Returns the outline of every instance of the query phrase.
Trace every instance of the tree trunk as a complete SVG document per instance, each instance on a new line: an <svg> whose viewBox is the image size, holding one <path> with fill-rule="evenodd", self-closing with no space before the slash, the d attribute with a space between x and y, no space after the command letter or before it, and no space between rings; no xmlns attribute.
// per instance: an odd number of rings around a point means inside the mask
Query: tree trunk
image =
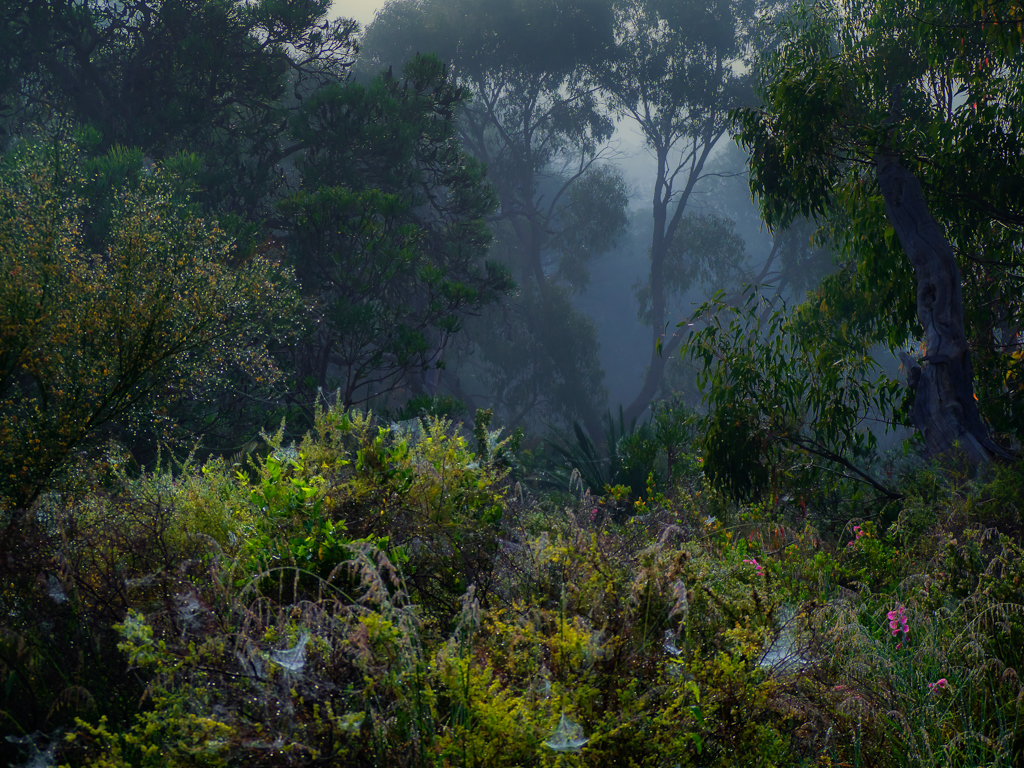
<svg viewBox="0 0 1024 768"><path fill-rule="evenodd" d="M927 457L951 456L958 450L974 465L1011 455L993 441L978 408L974 393L970 352L964 325L960 274L953 252L941 228L928 210L919 181L887 147L876 155L876 173L887 216L914 268L917 285L917 315L924 330L925 354L916 370L908 371L916 393L910 421L924 436Z"/></svg>

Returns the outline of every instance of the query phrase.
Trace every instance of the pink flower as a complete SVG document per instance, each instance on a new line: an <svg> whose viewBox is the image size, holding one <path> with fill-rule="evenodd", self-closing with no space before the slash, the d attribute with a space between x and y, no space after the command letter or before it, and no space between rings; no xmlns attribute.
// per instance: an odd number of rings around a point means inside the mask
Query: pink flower
<svg viewBox="0 0 1024 768"><path fill-rule="evenodd" d="M909 634L909 628L905 610L902 605L897 604L897 608L887 613L887 614L892 635L895 636L901 631L905 634Z"/></svg>
<svg viewBox="0 0 1024 768"><path fill-rule="evenodd" d="M868 533L861 528L861 526L854 526L853 531L855 534L855 539L848 542L846 546L850 548L854 547L856 542L863 538L868 536Z"/></svg>
<svg viewBox="0 0 1024 768"><path fill-rule="evenodd" d="M750 558L752 559L744 559L743 562L754 566L756 573L761 574L763 573L763 566L758 563L756 559Z"/></svg>
<svg viewBox="0 0 1024 768"><path fill-rule="evenodd" d="M859 541L867 536L867 531L858 525L853 525L853 531L855 535L853 539L846 543L847 548L853 548Z"/></svg>
<svg viewBox="0 0 1024 768"><path fill-rule="evenodd" d="M929 691L932 694L948 689L949 685L947 679L941 678L933 683L928 683Z"/></svg>

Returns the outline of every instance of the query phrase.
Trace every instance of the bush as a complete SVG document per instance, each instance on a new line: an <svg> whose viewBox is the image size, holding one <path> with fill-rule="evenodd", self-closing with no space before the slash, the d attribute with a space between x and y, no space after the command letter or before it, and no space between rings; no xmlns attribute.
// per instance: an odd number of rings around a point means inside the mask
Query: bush
<svg viewBox="0 0 1024 768"><path fill-rule="evenodd" d="M172 176L159 170L110 189L110 220L100 239L101 253L86 250L81 231L96 222L84 221L85 167L76 147L56 142L49 145L21 145L0 162L0 291L0 452L0 507L16 525L28 507L75 456L115 432L141 431L163 437L174 422L167 416L174 405L208 398L222 386L231 371L259 384L278 376L265 345L265 331L287 317L293 291L288 273L257 254L237 264L230 239L214 222L199 216Z"/></svg>
<svg viewBox="0 0 1024 768"><path fill-rule="evenodd" d="M725 766L1014 766L1024 759L1021 731L1024 549L1005 532L970 524L979 504L997 520L1010 475L939 492L931 481L907 485L893 524L865 517L834 533L817 529L799 497L736 508L704 489L652 494L646 501L584 496L565 504L505 488L505 469L486 461L443 421L430 419L417 434L379 425L368 416L335 408L318 412L315 429L296 446L282 446L280 433L243 466L219 460L131 477L116 470L107 491L64 501L47 497L51 530L22 561L34 575L45 561L60 563L52 582L26 576L4 592L0 671L6 684L5 711L21 745L45 747L45 734L64 727L57 758L68 765L356 765Z"/></svg>

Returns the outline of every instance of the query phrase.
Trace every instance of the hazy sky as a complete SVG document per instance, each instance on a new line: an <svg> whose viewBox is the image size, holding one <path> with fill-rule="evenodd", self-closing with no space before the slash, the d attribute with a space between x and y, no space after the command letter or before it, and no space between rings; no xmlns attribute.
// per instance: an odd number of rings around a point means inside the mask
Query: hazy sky
<svg viewBox="0 0 1024 768"><path fill-rule="evenodd" d="M336 17L354 18L364 28L372 22L377 10L385 4L385 0L334 0L331 16Z"/></svg>

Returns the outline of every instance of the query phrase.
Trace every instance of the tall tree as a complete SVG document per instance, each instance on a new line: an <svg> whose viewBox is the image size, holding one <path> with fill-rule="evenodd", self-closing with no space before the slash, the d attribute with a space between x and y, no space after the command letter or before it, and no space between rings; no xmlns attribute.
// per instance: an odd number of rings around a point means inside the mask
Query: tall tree
<svg viewBox="0 0 1024 768"><path fill-rule="evenodd" d="M741 141L752 150L751 183L770 226L785 224L794 214L835 215L844 223L834 236L843 249L857 258L857 270L842 272L824 285L823 303L847 314L852 327L898 349L920 333L921 354L916 361L906 356L914 397L911 419L923 435L928 455L948 454L956 445L975 464L1006 453L990 436L974 387L974 357L981 354L987 363L981 381L982 407L1005 430L1019 433L1021 408L1015 382L1019 380L1020 262L1024 217L1018 53L1022 40L999 29L999 23L1019 22L1016 6L999 2L982 6L921 1L916 3L872 2L798 9L787 25L785 45L767 62L763 86L764 108L740 113Z"/></svg>
<svg viewBox="0 0 1024 768"><path fill-rule="evenodd" d="M609 96L613 110L636 124L656 162L652 201L653 230L650 251L650 270L645 299L649 304L648 319L653 328L650 362L641 391L625 410L626 421L638 419L656 394L664 373L666 356L676 350L683 338L680 334L667 335L667 326L674 318L668 315L667 302L671 287L666 280L670 256L692 195L703 177L711 151L729 129L728 111L750 101L752 92L746 66L753 49L756 5L753 0L621 0L615 4L615 54L593 72L595 81Z"/></svg>
<svg viewBox="0 0 1024 768"><path fill-rule="evenodd" d="M305 339L295 352L302 404L311 406L318 390L338 390L345 406L365 401L401 387L422 390L422 375L443 365L441 357L450 336L460 329L467 314L475 313L513 287L506 270L485 259L491 235L483 218L497 206L492 186L486 183L482 166L463 152L456 136L455 113L468 94L450 80L446 67L434 57L416 57L406 65L402 81L387 71L365 85L353 82L325 87L308 97L293 119L292 134L306 148L296 165L302 189L279 205L289 236L289 253L312 304L312 320Z"/></svg>
<svg viewBox="0 0 1024 768"><path fill-rule="evenodd" d="M583 68L600 60L612 45L610 3L605 0L578 0L568 3L549 0L519 0L513 3L494 3L487 0L433 0L429 2L390 2L367 31L364 41L365 66L398 65L418 51L434 53L451 65L456 79L473 95L462 110L459 131L467 149L487 166L501 203L500 218L510 224L521 251L520 281L533 281L542 291L547 284L544 261L555 256L553 242L566 222L559 214L558 203L594 163L600 145L611 136L614 125L602 111L593 88L582 80ZM605 245L606 233L596 236L597 245Z"/></svg>
<svg viewBox="0 0 1024 768"><path fill-rule="evenodd" d="M497 336L513 337L512 346L534 346L531 367L524 369L503 354L508 344L483 343L480 356L489 361L491 384L518 382L515 388L531 379L547 394L541 399L498 394L498 398L555 404L550 395L556 391L573 392L584 400L566 401L552 409L563 416L582 417L597 428L597 405L603 398L599 369L569 349L569 343L594 332L591 326L575 315L565 293L586 286L586 260L608 248L625 224L626 193L620 179L597 164L601 144L611 136L613 124L603 112L593 88L581 78L585 67L599 60L612 46L611 6L607 0L518 0L509 4L480 0L431 0L389 3L368 30L363 43L367 67L400 62L417 51L432 52L451 64L456 79L473 94L460 115L459 131L466 148L486 165L499 197L500 209L491 219L500 242L498 250L519 280L524 298L501 315L492 314L490 326ZM568 324L560 331L546 324L559 317ZM546 333L533 335L538 328L543 314ZM452 371L448 382L459 389ZM515 322L502 322L505 316L520 318ZM596 347L596 337L584 346ZM575 379L571 389L561 384Z"/></svg>

